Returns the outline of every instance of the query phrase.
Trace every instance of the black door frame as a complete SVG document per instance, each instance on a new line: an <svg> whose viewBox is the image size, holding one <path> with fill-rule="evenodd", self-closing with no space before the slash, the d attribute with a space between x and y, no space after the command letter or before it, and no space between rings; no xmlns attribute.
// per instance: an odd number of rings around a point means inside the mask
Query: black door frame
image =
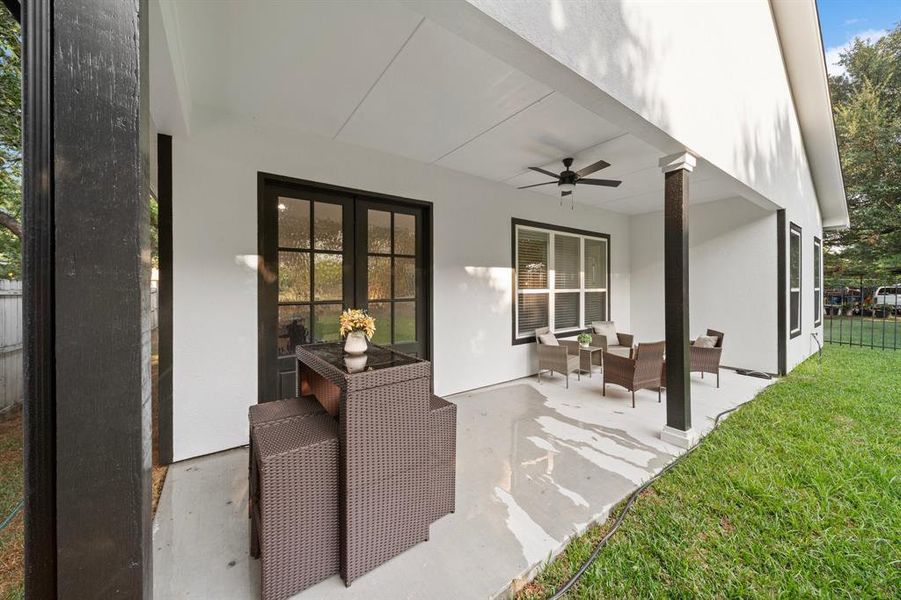
<svg viewBox="0 0 901 600"><path fill-rule="evenodd" d="M295 195L299 192L321 197L336 196L350 197L394 208L416 207L421 210L422 258L424 276L422 285L426 306L426 327L424 331L427 339L422 342L430 359L433 355L433 206L431 202L318 182L258 171L257 200L258 280L258 403L274 399L277 389L277 374L269 366L275 363L277 348L264 332L276 329L278 316L278 283L273 271L266 265L277 265L277 233L271 225L277 221L272 213L274 205L270 200L275 190L282 189ZM351 270L350 277L346 277L344 282L354 281L353 270L359 267L347 255L354 252L354 240L345 245L345 275ZM353 212L355 201L344 210L345 223L354 218ZM358 290L347 288L345 283L345 297L356 298Z"/></svg>

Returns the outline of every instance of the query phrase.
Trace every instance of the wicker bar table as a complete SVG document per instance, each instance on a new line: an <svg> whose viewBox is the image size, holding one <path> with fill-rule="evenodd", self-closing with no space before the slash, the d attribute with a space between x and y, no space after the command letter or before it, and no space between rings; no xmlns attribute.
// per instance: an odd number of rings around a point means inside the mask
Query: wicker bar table
<svg viewBox="0 0 901 600"><path fill-rule="evenodd" d="M302 345L296 348L299 395L313 394L339 421L339 477L341 528L341 573L346 585L379 565L428 538L430 520L429 515L428 444L431 371L429 362L386 348L370 344L364 363L362 357L345 357L341 343Z"/></svg>

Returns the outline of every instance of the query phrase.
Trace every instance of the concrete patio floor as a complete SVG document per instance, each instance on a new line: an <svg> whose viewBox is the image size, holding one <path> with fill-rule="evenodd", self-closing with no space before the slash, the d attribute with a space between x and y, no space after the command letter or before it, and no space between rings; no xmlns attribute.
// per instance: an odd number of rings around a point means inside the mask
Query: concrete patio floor
<svg viewBox="0 0 901 600"><path fill-rule="evenodd" d="M606 398L600 395L601 379L597 371L591 379L584 375L579 383L573 378L567 391L562 377L528 378L450 397L458 406L457 511L432 525L430 539L360 578L348 589L337 575L297 595L296 599L480 599L509 594L543 562L564 548L568 539L607 515L611 507L685 450L661 441L659 435L665 421L665 405L657 403L657 393L646 390L636 393L636 409L631 407L628 391L609 385ZM161 599L190 598L238 600L259 598L259 563L248 555L247 482L247 449L242 448L178 463L170 468L154 523L154 596ZM751 399L771 382L722 369L720 390L715 387L715 377L692 376L693 427L702 435L711 430L715 414Z"/></svg>

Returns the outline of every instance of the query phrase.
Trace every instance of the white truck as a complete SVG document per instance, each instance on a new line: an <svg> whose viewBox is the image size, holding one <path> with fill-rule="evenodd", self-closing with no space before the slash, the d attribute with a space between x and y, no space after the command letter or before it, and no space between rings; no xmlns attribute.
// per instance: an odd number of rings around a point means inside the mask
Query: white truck
<svg viewBox="0 0 901 600"><path fill-rule="evenodd" d="M901 282L892 286L884 286L877 288L873 296L873 304L875 309L883 311L888 314L897 313L901 313Z"/></svg>

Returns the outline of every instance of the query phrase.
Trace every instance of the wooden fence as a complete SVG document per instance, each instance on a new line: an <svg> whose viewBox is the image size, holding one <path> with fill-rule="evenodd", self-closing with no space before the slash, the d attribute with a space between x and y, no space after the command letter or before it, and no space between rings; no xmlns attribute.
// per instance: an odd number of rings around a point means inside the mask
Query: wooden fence
<svg viewBox="0 0 901 600"><path fill-rule="evenodd" d="M0 280L0 415L22 402L23 394L22 329L22 285L20 281Z"/></svg>
<svg viewBox="0 0 901 600"><path fill-rule="evenodd" d="M22 325L22 286L21 281L0 280L0 419L9 410L22 403L23 397ZM151 314L152 328L156 329L158 321L158 289L151 288Z"/></svg>

